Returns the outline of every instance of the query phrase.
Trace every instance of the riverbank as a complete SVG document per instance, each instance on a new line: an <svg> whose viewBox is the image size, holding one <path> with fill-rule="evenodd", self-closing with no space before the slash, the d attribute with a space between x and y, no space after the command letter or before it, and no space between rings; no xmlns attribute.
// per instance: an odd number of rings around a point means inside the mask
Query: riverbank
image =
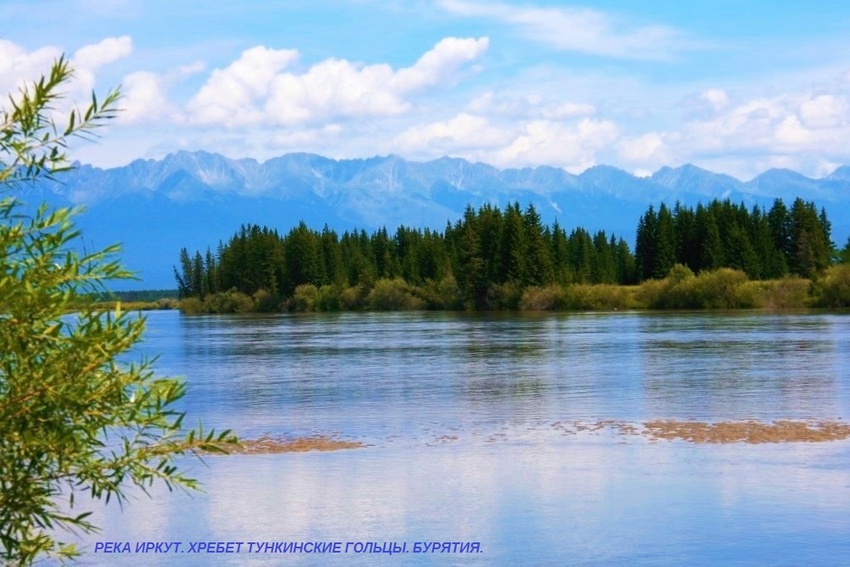
<svg viewBox="0 0 850 567"><path fill-rule="evenodd" d="M796 309L816 307L831 308L850 307L850 264L831 267L814 279L791 277L774 280L749 280L744 272L725 268L695 274L685 266L676 265L665 279L646 281L639 285L629 286L609 284L571 284L523 287L511 282L490 287L480 305L465 304L461 290L454 277L448 276L440 281L414 286L401 279L380 279L371 284L365 283L345 288L329 285L319 287L309 284L298 286L291 297L281 298L264 289L250 296L235 290L179 300L179 309L186 314L204 313L376 311L428 310L458 311L467 310L543 311L617 311L635 309Z"/></svg>

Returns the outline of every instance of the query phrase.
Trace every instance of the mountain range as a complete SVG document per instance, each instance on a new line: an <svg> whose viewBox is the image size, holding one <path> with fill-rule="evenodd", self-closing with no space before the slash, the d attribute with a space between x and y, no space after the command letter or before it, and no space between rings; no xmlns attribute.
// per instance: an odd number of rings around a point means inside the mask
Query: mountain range
<svg viewBox="0 0 850 567"><path fill-rule="evenodd" d="M123 263L139 274L141 281L123 283L118 289L174 288L172 268L182 247L194 250L216 249L219 241L225 241L244 223L267 225L285 233L300 221L319 230L325 225L340 232L357 228L394 230L399 225L440 229L459 218L466 206L490 203L502 207L516 200L524 207L533 202L546 223L556 220L568 230L576 226L613 233L633 244L638 219L650 205L682 203L691 206L716 198L769 208L777 197L789 205L797 196L826 209L833 226L833 241L842 246L850 233L850 166L840 167L824 178L813 179L790 170L772 169L746 182L688 164L677 168L663 167L650 177L637 177L615 167L599 165L576 176L554 166L503 170L486 164L446 157L427 162L409 161L395 155L362 159L336 160L312 154L292 153L260 163L252 159L231 159L214 153L179 151L160 160L137 160L125 166L105 169L75 163L75 169L54 181L45 181L26 189L21 199L30 203L45 201L54 206L85 205L85 211L77 218L88 250L121 241Z"/></svg>

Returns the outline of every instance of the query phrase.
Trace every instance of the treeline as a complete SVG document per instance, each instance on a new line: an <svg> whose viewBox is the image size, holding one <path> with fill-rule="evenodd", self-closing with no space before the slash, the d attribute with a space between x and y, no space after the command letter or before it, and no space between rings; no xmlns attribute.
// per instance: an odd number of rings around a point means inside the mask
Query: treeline
<svg viewBox="0 0 850 567"><path fill-rule="evenodd" d="M696 273L727 267L742 271L752 279L775 279L791 274L806 278L810 278L830 265L833 258L833 244L831 240L831 225L823 208L819 213L814 204L797 198L789 210L779 198L767 212L756 206L749 210L742 204L736 205L728 201L715 200L705 206L701 204L694 209L677 205L671 210L662 203L657 212L651 207L638 223L635 254L639 281L664 278L675 264L685 265Z"/></svg>
<svg viewBox="0 0 850 567"><path fill-rule="evenodd" d="M274 299L291 297L300 285L331 286L344 289L354 286L371 287L381 279L400 279L412 286L421 286L433 282L455 282L459 288L463 307L475 309L494 308L494 288L507 284L520 288L558 283L634 283L636 276L634 258L626 242L602 231L592 234L579 227L568 233L557 222L551 227L544 225L534 206L530 205L523 211L517 202L502 210L486 204L476 211L469 206L456 224L449 223L443 232L401 226L392 235L384 228L367 235L366 230L345 232L341 236L326 226L321 232L309 229L303 222L282 237L276 230L254 225L243 226L227 243L220 243L217 252L195 253L192 257L185 248L180 252L180 268L175 270L180 298L195 297L203 300L210 294L233 290L250 296L264 289Z"/></svg>
<svg viewBox="0 0 850 567"><path fill-rule="evenodd" d="M110 291L94 294L90 297L96 301L106 302L111 301L119 301L128 303L147 302L155 302L164 299L174 299L178 298L178 289L149 289L147 290L136 290Z"/></svg>
<svg viewBox="0 0 850 567"><path fill-rule="evenodd" d="M567 232L560 224L544 225L533 204L523 210L517 202L502 210L491 205L466 209L462 218L440 231L400 226L392 235L385 228L373 232L347 231L340 235L326 226L322 231L311 230L302 222L284 235L266 227L246 224L226 242L220 242L215 254L209 249L203 254L182 249L175 275L185 310L221 312L325 309L519 309L525 290L593 284L632 285L646 280L664 278L677 263L698 274L726 267L741 271L752 279L773 279L792 274L808 278L830 264L833 252L829 222L823 209L819 213L813 203L796 200L789 211L779 199L768 212L717 200L695 207L650 207L639 221L634 254L624 240L600 231L593 234L580 227Z"/></svg>

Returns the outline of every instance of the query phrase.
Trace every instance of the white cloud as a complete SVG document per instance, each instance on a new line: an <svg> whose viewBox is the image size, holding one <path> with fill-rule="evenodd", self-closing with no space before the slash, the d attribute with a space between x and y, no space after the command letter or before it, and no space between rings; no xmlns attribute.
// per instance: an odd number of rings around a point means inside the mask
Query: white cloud
<svg viewBox="0 0 850 567"><path fill-rule="evenodd" d="M414 91L427 86L432 86L450 78L463 64L478 58L485 53L489 45L489 39L485 37L479 39L450 37L444 39L437 43L433 49L425 53L412 67L401 69L391 78L392 86L402 92Z"/></svg>
<svg viewBox="0 0 850 567"><path fill-rule="evenodd" d="M95 77L98 69L115 61L129 56L133 50L132 40L128 35L116 38L107 38L96 44L87 45L77 50L73 55L70 62L74 70L74 79L68 90L70 98L86 100L95 87Z"/></svg>
<svg viewBox="0 0 850 567"><path fill-rule="evenodd" d="M479 114L496 115L513 118L560 120L589 116L597 113L594 104L555 101L538 94L530 94L523 96L511 96L497 95L492 92L485 92L472 100L467 106L468 111Z"/></svg>
<svg viewBox="0 0 850 567"><path fill-rule="evenodd" d="M823 94L801 103L799 109L800 117L807 128L820 129L835 127L846 126L848 118L848 105L846 97L826 94Z"/></svg>
<svg viewBox="0 0 850 567"><path fill-rule="evenodd" d="M410 103L405 99L405 95L452 80L463 65L481 56L488 47L488 38L470 39L446 38L425 54L411 67L395 70L387 64L364 65L341 59L327 59L312 66L305 73L285 72L297 59L297 52L256 47L243 53L241 57L225 69L217 69L188 105L191 121L202 124L217 124L231 127L264 124L291 126L343 117L392 116L410 110Z"/></svg>
<svg viewBox="0 0 850 567"><path fill-rule="evenodd" d="M31 82L48 71L53 61L61 55L61 50L54 47L43 47L32 52L27 52L21 47L7 40L0 39L0 92L4 93L17 91L26 82ZM0 104L6 104L5 99Z"/></svg>
<svg viewBox="0 0 850 567"><path fill-rule="evenodd" d="M701 101L712 108L692 114L691 119L662 132L640 132L618 143L618 157L633 168L645 169L678 163L691 162L716 171L723 171L745 180L772 167L785 167L811 175L822 175L834 170L836 164L848 162L850 143L850 105L838 86L832 92L797 91L770 97L756 97L735 102L722 89L711 89L691 98L692 103Z"/></svg>
<svg viewBox="0 0 850 567"><path fill-rule="evenodd" d="M489 18L517 26L526 37L532 40L549 45L557 49L627 59L667 59L679 51L696 46L681 37L681 33L669 27L656 25L638 26L596 10L570 7L546 8L530 6L518 6L495 2L479 2L463 0L442 0L438 3L447 11L461 16Z"/></svg>
<svg viewBox="0 0 850 567"><path fill-rule="evenodd" d="M62 87L65 97L63 101L56 105L54 118L58 118L69 111L74 101L79 101L84 104L88 101L95 86L95 76L98 69L117 60L128 56L132 51L132 41L130 37L125 36L117 38L107 38L98 43L83 46L74 53L69 62L73 72L73 78ZM15 93L26 84L31 84L40 77L48 74L54 62L63 54L60 48L49 46L43 47L30 52L12 42L0 39L0 93ZM4 106L7 100L0 100L0 106Z"/></svg>
<svg viewBox="0 0 850 567"><path fill-rule="evenodd" d="M394 146L407 153L422 158L431 158L448 155L484 162L503 167L550 165L558 166L574 172L579 172L597 163L597 154L610 146L619 136L617 127L611 121L586 118L570 123L542 119L492 122L489 118L462 113L451 119L418 124L408 129L393 140Z"/></svg>
<svg viewBox="0 0 850 567"><path fill-rule="evenodd" d="M230 125L258 122L264 117L256 104L269 96L272 82L280 71L296 61L299 53L294 50L274 50L259 46L243 52L240 58L226 68L214 70L208 80L188 105L195 122L210 124L216 123Z"/></svg>
<svg viewBox="0 0 850 567"><path fill-rule="evenodd" d="M96 44L88 45L77 50L72 57L73 66L78 69L84 69L88 71L93 71L102 66L128 56L132 53L133 48L131 39L128 35L116 38L107 38Z"/></svg>
<svg viewBox="0 0 850 567"><path fill-rule="evenodd" d="M714 111L719 111L727 107L730 101L726 92L721 89L710 89L700 94L700 98L709 104Z"/></svg>
<svg viewBox="0 0 850 567"><path fill-rule="evenodd" d="M495 149L511 142L511 134L507 129L494 127L486 118L466 113L461 113L453 118L414 126L406 130L396 137L393 142L398 151L432 156L455 155L465 152L481 152L482 150Z"/></svg>
<svg viewBox="0 0 850 567"><path fill-rule="evenodd" d="M579 173L598 163L597 153L608 148L617 138L620 132L612 121L584 118L575 125L543 120L533 121L524 126L520 134L511 145L493 154L497 162L503 164L534 165L554 165L562 167L573 173Z"/></svg>
<svg viewBox="0 0 850 567"><path fill-rule="evenodd" d="M636 138L623 140L618 145L618 153L620 157L628 162L649 165L659 166L665 164L669 158L669 154L665 143L661 134L654 132L650 132Z"/></svg>
<svg viewBox="0 0 850 567"><path fill-rule="evenodd" d="M156 74L144 71L139 71L126 76L123 81L122 86L123 97L119 105L122 110L118 117L119 122L124 123L138 122L143 120L147 122L161 120L171 113L171 105L167 100L161 84L161 80Z"/></svg>

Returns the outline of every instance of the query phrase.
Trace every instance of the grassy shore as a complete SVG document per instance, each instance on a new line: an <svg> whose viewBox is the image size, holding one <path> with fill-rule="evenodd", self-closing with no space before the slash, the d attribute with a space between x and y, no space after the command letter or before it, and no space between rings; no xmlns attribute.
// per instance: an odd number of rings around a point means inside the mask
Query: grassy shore
<svg viewBox="0 0 850 567"><path fill-rule="evenodd" d="M155 301L120 301L121 308L125 311L142 311L179 309L180 303L176 298L163 298ZM118 304L120 300L111 300L107 301L99 301L94 304L96 309L109 310L114 310Z"/></svg>
<svg viewBox="0 0 850 567"><path fill-rule="evenodd" d="M850 307L850 265L831 266L814 280L794 277L775 280L750 281L743 272L726 268L695 274L685 266L676 265L665 279L647 281L635 286L604 284L575 284L522 287L512 282L491 286L482 302L485 310L553 311L608 311L638 309L792 309L819 307L830 308ZM195 297L180 300L179 307L185 313L213 313L341 311L452 310L472 309L471 301L465 299L455 279L449 276L437 282L430 281L416 287L400 279L380 279L370 285L364 284L347 287L327 285L319 287L309 284L298 286L290 297L279 298L262 289L251 296L234 290L210 295L202 299Z"/></svg>

